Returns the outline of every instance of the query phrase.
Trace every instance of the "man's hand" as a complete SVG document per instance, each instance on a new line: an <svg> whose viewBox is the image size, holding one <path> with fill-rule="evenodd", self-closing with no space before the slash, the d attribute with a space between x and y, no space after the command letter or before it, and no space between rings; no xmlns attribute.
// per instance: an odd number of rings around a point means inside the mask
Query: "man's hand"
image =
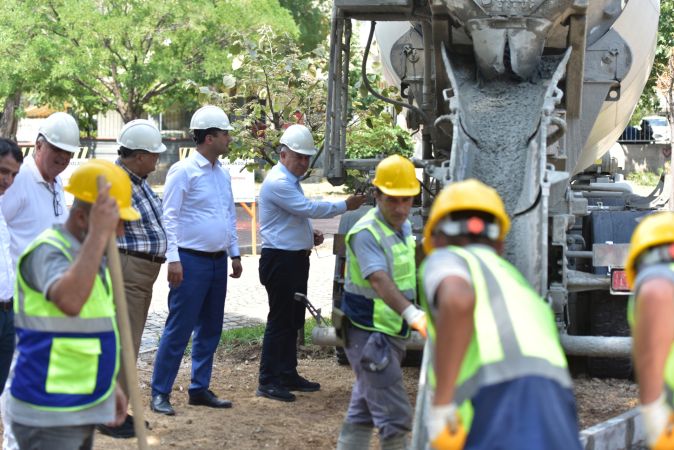
<svg viewBox="0 0 674 450"><path fill-rule="evenodd" d="M229 277L236 278L240 278L240 277L242 273L242 266L240 258L236 258L238 259L232 259L231 264L232 268L232 272Z"/></svg>
<svg viewBox="0 0 674 450"><path fill-rule="evenodd" d="M414 305L410 304L401 314L402 317L407 323L411 328L417 331L425 338L427 338L427 321L425 313Z"/></svg>
<svg viewBox="0 0 674 450"><path fill-rule="evenodd" d="M103 238L108 239L117 229L120 217L117 203L115 199L109 196L109 192L111 184L106 182L104 186L100 188L96 201L92 206L89 216L89 232Z"/></svg>
<svg viewBox="0 0 674 450"><path fill-rule="evenodd" d="M181 283L183 279L183 269L180 261L175 261L173 262L169 262L168 267L168 275L167 277L170 287L174 288L178 287Z"/></svg>
<svg viewBox="0 0 674 450"><path fill-rule="evenodd" d="M649 445L654 450L661 450L674 449L674 413L666 402L664 393L658 399L651 403L641 406L641 412L646 433L646 437Z"/></svg>
<svg viewBox="0 0 674 450"><path fill-rule="evenodd" d="M321 245L324 241L324 236L322 232L318 230L313 230L313 240L314 246L316 246Z"/></svg>
<svg viewBox="0 0 674 450"><path fill-rule="evenodd" d="M124 393L118 384L115 389L115 405L116 409L115 414L115 418L113 422L108 423L104 424L111 427L117 427L121 425L125 421L127 414L128 402L126 397Z"/></svg>
<svg viewBox="0 0 674 450"><path fill-rule="evenodd" d="M345 200L347 208L349 211L358 209L366 200L368 198L364 195L351 195Z"/></svg>
<svg viewBox="0 0 674 450"><path fill-rule="evenodd" d="M457 406L453 403L446 405L439 405L431 407L429 420L427 424L431 448L435 450L462 450L465 444L467 434L459 416Z"/></svg>

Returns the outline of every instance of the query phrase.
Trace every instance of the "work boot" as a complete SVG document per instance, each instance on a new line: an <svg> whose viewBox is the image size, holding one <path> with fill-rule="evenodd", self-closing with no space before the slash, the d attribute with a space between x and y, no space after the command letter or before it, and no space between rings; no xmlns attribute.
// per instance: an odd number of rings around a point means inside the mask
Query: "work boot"
<svg viewBox="0 0 674 450"><path fill-rule="evenodd" d="M369 448L373 429L373 426L367 425L356 424L348 422L344 422L338 438L337 446L337 450L360 450Z"/></svg>
<svg viewBox="0 0 674 450"><path fill-rule="evenodd" d="M380 439L380 446L381 450L407 450L407 434L399 434L388 438Z"/></svg>

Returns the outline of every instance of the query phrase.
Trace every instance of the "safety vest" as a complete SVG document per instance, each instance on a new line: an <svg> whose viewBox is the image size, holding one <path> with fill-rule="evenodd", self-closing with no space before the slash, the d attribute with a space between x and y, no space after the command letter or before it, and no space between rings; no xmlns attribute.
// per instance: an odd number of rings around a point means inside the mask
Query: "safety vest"
<svg viewBox="0 0 674 450"><path fill-rule="evenodd" d="M101 275L97 274L92 290L78 317L69 317L60 310L41 293L31 288L18 269L14 308L17 339L17 357L11 391L13 397L38 409L57 411L77 411L86 409L105 401L114 391L119 364L119 339L115 316L115 309L109 273L106 268L104 285ZM59 249L71 263L74 259L68 240L57 229L46 229L19 258L18 268L26 256L41 244L51 245Z"/></svg>
<svg viewBox="0 0 674 450"><path fill-rule="evenodd" d="M528 376L539 376L554 380L564 387L571 388L571 379L568 372L566 359L560 344L553 314L549 307L531 287L519 272L507 261L488 249L474 248L467 249L451 246L447 248L466 261L475 293L474 322L474 332L461 365L455 388L454 401L458 406L464 424L469 430L473 414L471 399L484 387ZM435 348L436 331L434 318L423 288L420 297L422 306L427 313L430 348ZM432 357L428 373L428 382L433 390L437 386ZM420 282L422 286L426 260L420 268Z"/></svg>
<svg viewBox="0 0 674 450"><path fill-rule="evenodd" d="M670 407L674 409L674 344L671 345L664 369L664 385L666 400ZM628 301L627 312L627 317L630 327L633 332L634 324L634 315L635 299L634 295L631 295ZM669 264L668 268L674 272L674 264Z"/></svg>
<svg viewBox="0 0 674 450"><path fill-rule="evenodd" d="M365 330L375 331L394 336L408 337L409 333L409 328L400 315L386 304L378 295L368 280L362 277L359 263L351 247L351 238L357 233L363 230L368 230L374 237L386 257L388 269L388 273L402 294L413 303L416 296L415 241L412 235L403 240L396 233L389 225L377 217L375 208L367 212L351 229L347 234L345 239L347 250L347 274L344 288L347 293L357 294L369 300L364 316L360 314L356 317L348 315L354 325Z"/></svg>

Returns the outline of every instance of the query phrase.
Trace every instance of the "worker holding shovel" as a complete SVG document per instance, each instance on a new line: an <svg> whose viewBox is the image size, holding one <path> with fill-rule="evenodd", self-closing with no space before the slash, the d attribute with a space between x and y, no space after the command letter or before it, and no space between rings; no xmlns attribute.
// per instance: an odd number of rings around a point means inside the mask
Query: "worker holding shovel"
<svg viewBox="0 0 674 450"><path fill-rule="evenodd" d="M15 310L15 322L17 333L17 357L13 372L13 381L7 409L19 448L42 449L91 449L93 444L94 424L99 423L120 424L127 414L127 399L117 385L117 375L120 365L120 337L116 320L112 281L104 255L113 233L123 234L123 221L137 220L141 215L131 207L131 185L128 175L119 167L106 161L94 160L81 166L74 172L65 190L76 197L67 221L44 231L23 253L18 262ZM108 182L101 183L100 176Z"/></svg>

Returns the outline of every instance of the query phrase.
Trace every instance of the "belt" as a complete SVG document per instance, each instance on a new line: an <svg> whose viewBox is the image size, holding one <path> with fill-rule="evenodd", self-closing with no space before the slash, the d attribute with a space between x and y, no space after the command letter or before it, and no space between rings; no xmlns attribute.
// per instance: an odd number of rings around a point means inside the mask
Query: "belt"
<svg viewBox="0 0 674 450"><path fill-rule="evenodd" d="M305 250L287 250L271 248L263 248L262 250L267 252L274 253L281 253L295 255L299 255L305 257L311 256L310 255L312 250L311 249Z"/></svg>
<svg viewBox="0 0 674 450"><path fill-rule="evenodd" d="M156 256L145 253L124 249L119 249L119 252L127 255L139 258L155 263L161 264L165 262L166 258L162 256Z"/></svg>
<svg viewBox="0 0 674 450"><path fill-rule="evenodd" d="M12 311L13 309L13 298L8 299L10 300L2 301L0 303L0 311L7 312Z"/></svg>
<svg viewBox="0 0 674 450"><path fill-rule="evenodd" d="M203 251L185 248L179 247L179 251L191 254L197 256L213 259L217 259L228 256L226 251L210 252Z"/></svg>

